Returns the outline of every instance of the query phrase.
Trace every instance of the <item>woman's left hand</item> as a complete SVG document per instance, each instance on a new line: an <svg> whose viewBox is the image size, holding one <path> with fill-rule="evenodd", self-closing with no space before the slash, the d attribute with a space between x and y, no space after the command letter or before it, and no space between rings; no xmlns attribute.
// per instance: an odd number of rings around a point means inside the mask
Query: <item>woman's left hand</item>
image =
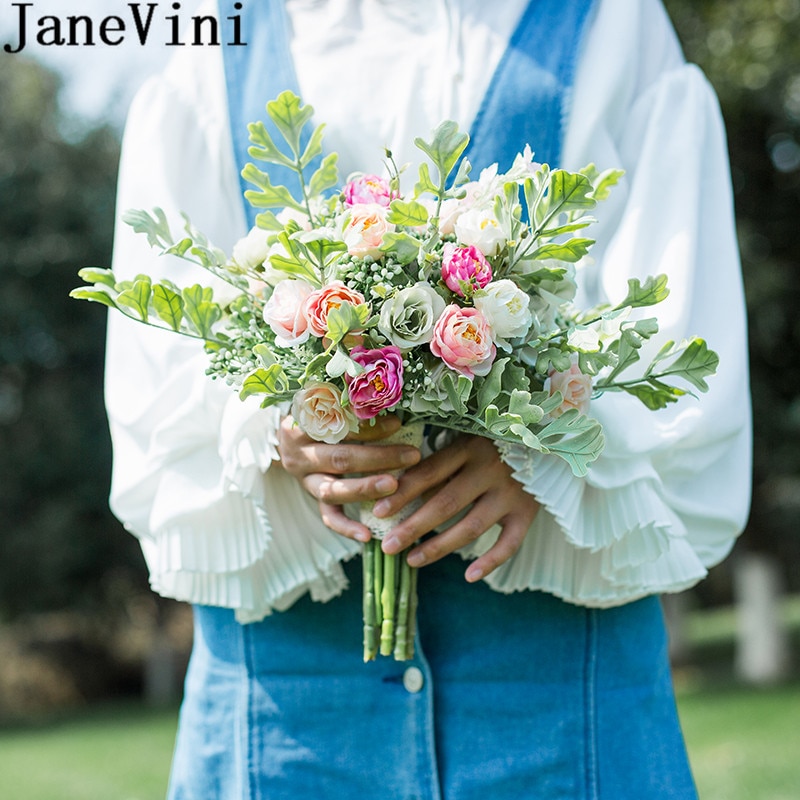
<svg viewBox="0 0 800 800"><path fill-rule="evenodd" d="M433 562L473 541L495 524L501 525L502 530L495 544L468 567L465 577L470 582L480 580L514 555L520 547L540 505L512 476L512 470L501 461L496 447L489 439L475 436L461 435L451 444L406 471L400 479L398 490L393 494L377 501L373 510L378 517L390 516L416 497L425 495L426 499L421 508L395 527L383 541L382 548L386 553L397 553L468 507L466 515L447 530L430 536L409 552L408 561L414 567Z"/></svg>

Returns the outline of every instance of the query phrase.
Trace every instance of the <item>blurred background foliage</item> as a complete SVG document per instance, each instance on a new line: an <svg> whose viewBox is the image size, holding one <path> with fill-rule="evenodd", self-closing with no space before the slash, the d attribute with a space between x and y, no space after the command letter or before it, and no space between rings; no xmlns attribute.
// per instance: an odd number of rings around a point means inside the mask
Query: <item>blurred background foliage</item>
<svg viewBox="0 0 800 800"><path fill-rule="evenodd" d="M667 0L666 4L682 42L688 59L700 65L717 91L727 127L738 226L749 317L752 392L754 409L754 494L750 524L738 547L765 551L781 558L787 582L794 591L800 590L800 362L800 238L797 233L800 216L800 0Z"/></svg>
<svg viewBox="0 0 800 800"><path fill-rule="evenodd" d="M98 307L89 309L67 299L80 266L109 264L120 131L110 126L93 126L70 118L58 105L58 77L33 60L5 56L0 73L0 474L0 622L30 627L32 613L75 611L113 627L132 618L158 620L158 603L148 595L144 566L135 540L114 520L107 508L110 451L101 392L105 313ZM800 313L800 238L796 232L800 217L800 0L666 0L688 58L701 66L718 92L728 130L736 206L749 311L755 431L754 499L751 521L736 551L759 550L777 557L790 590L800 591L800 416ZM721 567L698 590L698 603L729 603L733 559Z"/></svg>

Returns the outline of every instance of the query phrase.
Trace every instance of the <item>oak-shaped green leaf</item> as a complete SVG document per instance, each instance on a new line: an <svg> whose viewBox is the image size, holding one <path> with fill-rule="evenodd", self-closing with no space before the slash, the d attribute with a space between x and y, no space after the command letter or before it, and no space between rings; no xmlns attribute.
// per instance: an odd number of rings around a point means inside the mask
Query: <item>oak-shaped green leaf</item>
<svg viewBox="0 0 800 800"><path fill-rule="evenodd" d="M117 309L118 307L112 297L104 291L87 287L79 287L70 291L69 296L75 299L80 299L103 304L111 308Z"/></svg>
<svg viewBox="0 0 800 800"><path fill-rule="evenodd" d="M86 267L79 270L78 274L81 279L89 283L105 285L113 289L116 287L116 279L112 270L98 267Z"/></svg>
<svg viewBox="0 0 800 800"><path fill-rule="evenodd" d="M242 400L253 395L265 394L270 395L281 394L289 390L289 380L282 366L276 362L265 368L259 368L247 376L242 385L239 396Z"/></svg>
<svg viewBox="0 0 800 800"><path fill-rule="evenodd" d="M591 239L574 237L562 243L550 243L542 245L531 254L529 258L533 260L540 260L551 259L574 263L586 256L590 248L595 242Z"/></svg>
<svg viewBox="0 0 800 800"><path fill-rule="evenodd" d="M136 233L143 233L147 235L148 242L151 247L158 247L165 248L171 246L174 242L165 213L161 208L155 207L152 215L145 210L137 209L126 210L122 215L122 221L131 226Z"/></svg>
<svg viewBox="0 0 800 800"><path fill-rule="evenodd" d="M284 166L290 168L295 168L295 162L284 154L277 146L267 130L263 122L259 121L248 124L249 137L253 145L248 148L248 154L252 157L259 160Z"/></svg>
<svg viewBox="0 0 800 800"><path fill-rule="evenodd" d="M618 309L628 306L632 308L652 306L665 300L669 294L667 286L667 275L648 276L643 284L636 278L628 279L628 292L625 298L614 307Z"/></svg>
<svg viewBox="0 0 800 800"><path fill-rule="evenodd" d="M180 330L181 324L183 317L183 298L171 288L161 283L153 285L152 298L152 302L153 308L157 316L169 325L172 330L176 331Z"/></svg>
<svg viewBox="0 0 800 800"><path fill-rule="evenodd" d="M404 201L399 199L395 199L391 202L389 212L387 216L387 221L393 224L410 227L418 227L427 224L428 220L428 211L425 206L418 202L414 201Z"/></svg>
<svg viewBox="0 0 800 800"><path fill-rule="evenodd" d="M330 153L323 158L321 164L312 175L309 181L309 193L312 197L320 195L325 191L337 185L339 181L338 164L338 153Z"/></svg>
<svg viewBox="0 0 800 800"><path fill-rule="evenodd" d="M539 434L539 438L548 451L561 457L567 462L576 476L582 477L587 474L589 464L600 455L605 443L602 427L597 420L583 415L575 409L570 409L543 428Z"/></svg>
<svg viewBox="0 0 800 800"><path fill-rule="evenodd" d="M185 316L191 327L203 338L211 338L213 325L222 317L221 307L213 301L213 289L196 285L183 289L182 294Z"/></svg>
<svg viewBox="0 0 800 800"><path fill-rule="evenodd" d="M426 154L439 171L441 189L444 188L444 184L451 171L469 143L469 135L459 130L457 125L454 121L448 120L439 124L434 131L431 141L427 142L419 136L414 141L415 146Z"/></svg>
<svg viewBox="0 0 800 800"><path fill-rule="evenodd" d="M313 108L309 105L303 105L301 99L291 91L287 90L280 93L277 98L267 103L267 113L291 148L292 152L296 157L300 157L300 142L301 130L313 115Z"/></svg>
<svg viewBox="0 0 800 800"><path fill-rule="evenodd" d="M118 306L123 306L132 310L137 318L146 322L148 319L148 311L151 295L151 279L147 276L137 276L130 288L126 288L117 295L116 302Z"/></svg>

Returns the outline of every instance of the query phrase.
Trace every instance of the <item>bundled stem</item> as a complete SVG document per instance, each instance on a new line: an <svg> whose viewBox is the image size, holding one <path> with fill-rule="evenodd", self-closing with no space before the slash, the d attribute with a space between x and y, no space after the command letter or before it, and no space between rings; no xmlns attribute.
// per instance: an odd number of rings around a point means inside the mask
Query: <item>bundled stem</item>
<svg viewBox="0 0 800 800"><path fill-rule="evenodd" d="M384 576L381 600L383 615L380 640L380 654L386 656L391 655L394 649L395 637L396 587L398 554L383 554L383 568Z"/></svg>
<svg viewBox="0 0 800 800"><path fill-rule="evenodd" d="M373 539L365 544L362 560L363 566L364 589L363 594L363 657L365 662L372 660L376 657L378 650L378 626L380 622L376 615L376 597L374 589L375 568L376 560L376 546L380 545L378 540Z"/></svg>

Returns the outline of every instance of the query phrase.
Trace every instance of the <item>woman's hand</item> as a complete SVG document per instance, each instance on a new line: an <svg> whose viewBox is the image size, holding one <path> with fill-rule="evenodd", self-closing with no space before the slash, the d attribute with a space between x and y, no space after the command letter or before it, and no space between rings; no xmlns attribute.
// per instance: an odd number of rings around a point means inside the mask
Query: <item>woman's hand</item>
<svg viewBox="0 0 800 800"><path fill-rule="evenodd" d="M349 538L367 542L371 537L370 529L345 515L342 504L376 499L375 514L387 518L415 498L426 495L426 500L420 509L393 529L383 542L384 552L397 553L460 512L469 509L463 518L446 531L432 535L410 552L408 561L414 566L431 563L473 541L496 523L503 529L494 546L470 565L465 578L472 583L487 575L517 552L540 506L511 475L511 469L502 462L493 443L483 437L461 436L453 443L422 461L416 448L402 445L373 447L345 443L330 445L314 441L301 432L290 417L285 419L279 432L279 450L284 468L298 479L306 490L318 500L323 521L331 529ZM399 422L395 416L380 417L375 427L366 428L359 436L359 441L382 439L398 428ZM388 473L396 468L406 470L399 480ZM368 473L361 478L345 478L347 473Z"/></svg>
<svg viewBox="0 0 800 800"><path fill-rule="evenodd" d="M464 577L471 582L480 580L514 555L520 547L539 508L537 501L513 478L511 469L501 461L496 446L489 440L481 437L462 435L450 445L435 453L405 473L396 492L376 503L374 513L380 517L390 516L414 498L427 493L427 499L421 508L395 527L383 541L382 548L386 553L396 553L413 544L426 533L441 525L463 510L469 509L464 517L446 530L428 537L409 553L408 562L415 567L433 562L473 541L495 524L501 525L502 530L495 544L484 554L470 564Z"/></svg>
<svg viewBox="0 0 800 800"><path fill-rule="evenodd" d="M371 533L367 527L345 515L342 504L380 499L394 493L398 487L398 479L389 473L394 470L404 470L418 463L422 455L417 448L406 445L391 445L366 447L359 443L377 441L391 434L401 426L397 416L386 415L375 419L375 424L363 427L353 439L356 443L345 442L333 445L315 441L302 432L291 417L284 418L278 433L278 448L283 468L297 479L306 491L318 500L323 521L328 527L344 536L361 541L369 541ZM363 477L343 477L361 473Z"/></svg>

